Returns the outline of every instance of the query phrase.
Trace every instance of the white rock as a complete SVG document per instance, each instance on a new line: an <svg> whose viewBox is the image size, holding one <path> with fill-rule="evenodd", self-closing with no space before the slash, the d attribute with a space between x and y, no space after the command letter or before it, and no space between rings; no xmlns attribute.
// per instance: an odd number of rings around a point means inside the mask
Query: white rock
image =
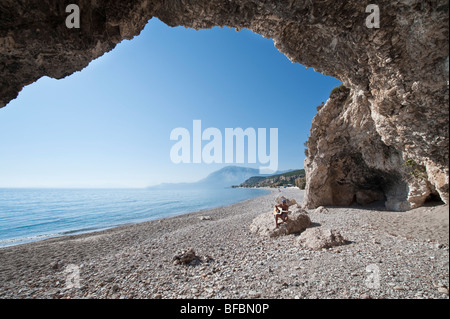
<svg viewBox="0 0 450 319"><path fill-rule="evenodd" d="M334 230L330 229L325 229L321 227L317 227L308 229L301 234L297 242L301 245L305 247L313 250L317 250L331 248L337 246L344 245L346 242L340 233Z"/></svg>

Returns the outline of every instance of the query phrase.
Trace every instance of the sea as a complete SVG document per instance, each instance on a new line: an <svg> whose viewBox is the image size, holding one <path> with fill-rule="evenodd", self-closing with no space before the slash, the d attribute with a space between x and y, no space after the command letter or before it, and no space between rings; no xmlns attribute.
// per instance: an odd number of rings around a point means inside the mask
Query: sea
<svg viewBox="0 0 450 319"><path fill-rule="evenodd" d="M0 247L15 245L54 237L84 233L102 230L122 225L144 222L228 205L263 195L270 191L260 189L238 188L204 188L160 189L151 188L147 189L0 189Z"/></svg>

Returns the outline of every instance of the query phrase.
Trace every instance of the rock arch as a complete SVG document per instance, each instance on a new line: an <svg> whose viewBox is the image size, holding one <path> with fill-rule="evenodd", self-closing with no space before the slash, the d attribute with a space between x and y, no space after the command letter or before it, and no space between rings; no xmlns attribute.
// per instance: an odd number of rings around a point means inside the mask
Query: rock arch
<svg viewBox="0 0 450 319"><path fill-rule="evenodd" d="M384 181L395 175L399 185L380 185L375 191L382 190L390 209L403 210L421 205L430 194L437 194L448 204L448 163L449 159L448 102L449 57L448 46L448 1L390 0L377 1L380 11L380 28L367 28L365 24L367 3L357 0L290 0L268 1L244 0L67 0L3 0L0 5L0 108L16 97L22 88L43 76L62 78L84 68L94 59L111 50L123 39L130 39L141 32L149 19L157 17L170 26L184 26L197 29L218 26L229 26L238 29L247 28L273 40L277 48L291 60L341 80L348 90L337 90L320 110L313 121L305 166L308 178L307 194L304 204L310 207L334 203L342 188L352 196L371 189L366 179ZM81 29L69 29L65 26L66 6L73 2L79 4L81 15ZM424 171L422 175L416 177L415 170Z"/></svg>

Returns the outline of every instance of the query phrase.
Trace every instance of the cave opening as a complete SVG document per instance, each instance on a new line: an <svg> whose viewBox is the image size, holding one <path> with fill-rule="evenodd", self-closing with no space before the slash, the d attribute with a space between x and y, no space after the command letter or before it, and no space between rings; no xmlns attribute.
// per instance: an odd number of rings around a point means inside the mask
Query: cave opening
<svg viewBox="0 0 450 319"><path fill-rule="evenodd" d="M430 206L436 206L443 205L445 204L440 195L436 192L429 194L428 197L426 199L424 204Z"/></svg>
<svg viewBox="0 0 450 319"><path fill-rule="evenodd" d="M330 91L342 83L338 80L288 60L274 45L272 39L265 38L247 29L219 28L197 30L170 26L153 17L147 24L139 36L119 44L114 50L91 62L88 67L63 79L57 80L44 77L23 90L19 97L2 110L5 131L9 129L9 136L27 135L30 139L22 145L34 145L23 151L23 157L36 160L29 169L43 172L25 182L23 174L11 164L2 167L12 172L4 175L5 186L14 182L13 171L22 180L13 186L39 187L39 176L45 175L46 187L142 187L163 182L185 182L194 180L220 166L213 163L206 171L197 165L180 167L167 162L171 144L169 137L172 128L192 126L192 120L202 120L205 127L212 126L222 130L229 127L279 128L280 170L303 168L304 155L302 146L309 133L311 122L316 113L316 106L327 100ZM164 180L164 172L184 177ZM14 122L23 124L20 134L18 126L12 127ZM15 154L5 146L4 153ZM22 118L25 112L30 118ZM48 158L42 158L46 150Z"/></svg>
<svg viewBox="0 0 450 319"><path fill-rule="evenodd" d="M448 203L448 108L437 107L448 103L448 11L438 3L428 3L416 6L401 2L383 2L381 12L392 12L379 16L380 29L367 26L367 4L359 2L339 1L331 7L327 2L308 1L270 2L234 1L225 4L221 1L143 1L97 2L80 2L81 26L79 30L68 29L64 22L67 15L63 6L50 1L35 9L36 14L23 16L25 5L9 1L2 5L0 22L3 78L0 89L0 108L12 100L23 87L46 75L58 79L83 69L93 60L114 48L116 53L124 47L122 40L131 39L141 32L150 19L157 17L170 27L183 26L197 30L223 26L233 27L237 30L251 30L273 40L275 47L291 61L313 68L317 71L340 79L350 91L351 101L345 105L346 113L329 111L337 104L320 107L322 132L311 134L320 147L325 142L327 148L318 147L320 157L311 157L309 176L316 176L314 183L320 183L323 173L313 168L323 168L320 162L327 163L334 152L332 145L333 135L326 130L334 123L342 126L341 135L335 139L349 144L351 151L362 152L368 165L386 173L393 172L400 173L399 178L407 184L409 176L403 171L403 162L382 154L386 145L402 153L402 161L412 157L420 165L426 165L428 185L423 185L408 196L408 201L420 201L434 188L444 202ZM151 91L136 78L137 71L128 70L133 77L127 77L127 70L109 78L118 80L98 104L99 108L82 108L89 103L74 103L79 96L87 95L86 91L74 89L63 97L58 97L61 110L73 109L88 115L88 120L93 119L101 109L105 119L116 121L116 127L123 131L124 123L136 123L127 111L145 108L145 105L131 109L130 105L139 100L136 91L124 89L129 82L148 93L147 100L159 89L157 85L167 80L177 89L159 99L164 102L196 89L191 83L198 83L190 64L171 59L172 64L178 66L178 75L170 77L167 70L158 69L163 63L156 64L142 75L158 74ZM276 122L282 115L297 120L309 116L288 111L280 93L271 97L264 94L275 92L276 83L269 87L254 85L265 78L262 67L246 74L256 75L256 80L248 81L264 100L241 104L222 103L221 107L213 108L225 118L234 112L230 105L237 106L241 120L249 118L259 123L248 105L258 105L272 100L272 107L262 113L271 115L271 120ZM232 85L246 76L233 73L236 68L223 68L221 75L222 102L237 92ZM185 109L195 110L183 98L173 103L160 103L156 112L176 118L181 114L172 106L185 104ZM210 82L204 80L197 95L210 102L202 111L219 104L208 93L215 91ZM154 129L152 136L163 136L167 127L157 122L148 122L147 126ZM119 141L125 138L106 126L102 133ZM105 162L122 157L131 152L129 148L118 153L111 152ZM77 119L80 126L73 129L88 133L85 116ZM309 188L311 204L322 196ZM204 63L221 59L220 51L216 56L203 57ZM26 113L39 121L39 114L29 108ZM86 84L93 86L86 75L93 66L82 72ZM152 53L159 50L144 50L149 57L161 63ZM94 137L92 149L105 147ZM291 145L283 145L286 154L297 149ZM56 124L40 121L42 127L54 128ZM184 70L192 76L181 79L180 70ZM324 98L308 105L320 105L328 98ZM412 119L415 125L405 125L404 119ZM297 91L299 86L287 87L285 91ZM148 152L145 156L152 159L159 154ZM166 51L166 59L179 49ZM69 111L65 116L77 118L77 114ZM135 56L127 59L137 63L138 49ZM55 149L67 151L60 142ZM127 97L128 101L120 100L119 93ZM252 58L258 59L261 53L256 51ZM411 17L422 23L409 23ZM128 161L128 167L140 166ZM119 119L114 119L116 114L124 115ZM431 87L420 83L435 83ZM122 168L116 163L115 172ZM304 157L297 156L297 164ZM175 80L181 80L181 85L176 85ZM225 74L234 75L225 80ZM60 130L66 126L60 121ZM285 78L271 75L272 79ZM62 93L56 88L54 95ZM21 126L28 128L29 121ZM98 90L92 95L102 95ZM321 155L328 157L321 162ZM429 48L435 48L430 56ZM228 112L219 112L228 108ZM190 56L185 54L183 60Z"/></svg>

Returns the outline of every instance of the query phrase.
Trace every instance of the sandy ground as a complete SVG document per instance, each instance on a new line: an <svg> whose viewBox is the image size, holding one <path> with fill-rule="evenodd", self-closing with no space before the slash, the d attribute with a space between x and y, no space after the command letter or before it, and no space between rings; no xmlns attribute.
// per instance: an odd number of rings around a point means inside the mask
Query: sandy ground
<svg viewBox="0 0 450 319"><path fill-rule="evenodd" d="M408 238L416 238L434 241L448 245L449 243L449 205L443 205L433 206L429 204L429 205L407 212L396 212L376 211L370 212L367 216L368 222L381 229L389 233Z"/></svg>
<svg viewBox="0 0 450 319"><path fill-rule="evenodd" d="M0 249L0 298L448 298L449 266L448 244L449 240L449 205L430 206L403 213L397 213L359 207L329 208L324 213L308 212L314 226L336 229L347 239L348 245L317 251L311 251L297 245L298 233L274 239L264 238L249 232L249 225L256 216L271 209L275 199L281 193L276 192L229 206L166 219L119 227L99 232L56 238ZM196 266L175 265L172 258L182 250L193 248L200 259ZM302 202L303 191L293 188L283 190L281 194Z"/></svg>

